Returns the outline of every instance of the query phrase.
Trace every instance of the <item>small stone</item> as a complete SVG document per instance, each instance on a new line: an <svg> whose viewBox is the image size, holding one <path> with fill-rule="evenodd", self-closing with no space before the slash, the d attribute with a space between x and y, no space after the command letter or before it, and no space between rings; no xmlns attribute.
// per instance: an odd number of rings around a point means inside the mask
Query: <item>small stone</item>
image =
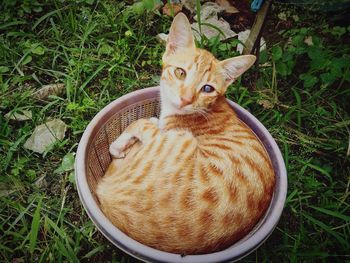
<svg viewBox="0 0 350 263"><path fill-rule="evenodd" d="M32 134L27 140L24 145L24 148L28 149L41 154L47 150L49 146L58 141L64 138L67 126L61 119L55 119L37 126Z"/></svg>

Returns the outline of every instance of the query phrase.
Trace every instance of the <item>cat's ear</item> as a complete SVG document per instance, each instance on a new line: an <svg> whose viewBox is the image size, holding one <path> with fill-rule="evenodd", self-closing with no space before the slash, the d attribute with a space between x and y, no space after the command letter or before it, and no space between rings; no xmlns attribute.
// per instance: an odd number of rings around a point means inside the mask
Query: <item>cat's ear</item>
<svg viewBox="0 0 350 263"><path fill-rule="evenodd" d="M175 16L170 29L168 38L167 40L166 53L175 53L179 50L184 49L190 49L195 48L195 44L193 34L191 28L191 26L187 18L183 13L180 13Z"/></svg>
<svg viewBox="0 0 350 263"><path fill-rule="evenodd" d="M227 85L229 85L253 65L257 58L253 55L241 55L243 56L239 56L224 60L220 62L219 63L222 69L223 74Z"/></svg>

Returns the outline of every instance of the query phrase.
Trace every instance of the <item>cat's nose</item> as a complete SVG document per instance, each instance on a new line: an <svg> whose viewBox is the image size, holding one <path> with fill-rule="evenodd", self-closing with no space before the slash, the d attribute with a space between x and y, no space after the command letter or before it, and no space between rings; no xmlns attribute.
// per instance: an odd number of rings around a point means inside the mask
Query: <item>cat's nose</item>
<svg viewBox="0 0 350 263"><path fill-rule="evenodd" d="M193 98L191 97L192 98L188 98L180 97L180 102L181 100L180 107L180 108L185 107L183 106L189 105L193 102Z"/></svg>

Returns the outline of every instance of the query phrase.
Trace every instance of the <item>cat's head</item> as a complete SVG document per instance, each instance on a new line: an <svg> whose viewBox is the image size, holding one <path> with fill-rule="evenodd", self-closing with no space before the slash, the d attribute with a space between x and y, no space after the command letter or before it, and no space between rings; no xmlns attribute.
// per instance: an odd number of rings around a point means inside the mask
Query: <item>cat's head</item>
<svg viewBox="0 0 350 263"><path fill-rule="evenodd" d="M188 113L202 110L209 109L218 98L223 95L230 84L254 64L256 57L252 55L239 56L221 61L217 60L210 52L202 49L196 48L193 35L190 24L187 18L183 13L179 13L174 19L171 26L167 42L166 50L163 56L163 69L161 79L161 97L165 104L169 104L177 113Z"/></svg>

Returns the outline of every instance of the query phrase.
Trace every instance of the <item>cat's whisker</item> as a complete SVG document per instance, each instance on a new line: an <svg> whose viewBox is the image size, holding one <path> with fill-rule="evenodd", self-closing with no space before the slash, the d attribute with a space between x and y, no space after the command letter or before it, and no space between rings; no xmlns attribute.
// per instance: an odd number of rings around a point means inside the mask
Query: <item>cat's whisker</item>
<svg viewBox="0 0 350 263"><path fill-rule="evenodd" d="M196 108L195 111L195 113L199 113L200 114L208 121L209 121L208 114L208 112L206 110L198 108Z"/></svg>

